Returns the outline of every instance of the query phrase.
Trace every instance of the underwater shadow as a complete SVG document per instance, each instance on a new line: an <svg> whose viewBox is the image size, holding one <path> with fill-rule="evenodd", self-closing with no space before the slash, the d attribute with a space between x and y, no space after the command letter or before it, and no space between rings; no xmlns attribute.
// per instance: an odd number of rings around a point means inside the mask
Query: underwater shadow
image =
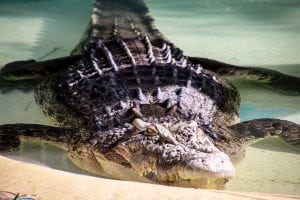
<svg viewBox="0 0 300 200"><path fill-rule="evenodd" d="M23 141L20 147L19 147L14 151L6 153L5 156L12 159L30 163L55 169L68 172L79 174L93 176L97 176L87 172L77 167L69 158L66 152L55 146L46 143L40 142L35 142Z"/></svg>
<svg viewBox="0 0 300 200"><path fill-rule="evenodd" d="M71 51L79 41L83 34L89 21L92 4L92 1L68 0L34 0L30 1L20 0L9 1L5 0L6 1L0 1L0 17L11 21L11 25L6 25L14 31L16 31L11 33L12 37L7 41L0 42L2 43L6 42L6 46L10 45L17 50L22 45L26 45L25 49L28 55L22 59L31 59L42 60L69 55ZM31 40L24 44L20 44L14 37L21 37L27 34L30 34L30 38ZM15 57L21 58L21 56L15 55ZM19 26L16 28L12 27L14 26Z"/></svg>
<svg viewBox="0 0 300 200"><path fill-rule="evenodd" d="M269 151L280 152L294 154L299 155L300 153L300 151L292 147L286 143L283 139L276 137L270 137L272 138L268 138L257 141L257 142L250 145L251 146L255 148L256 148Z"/></svg>
<svg viewBox="0 0 300 200"><path fill-rule="evenodd" d="M92 0L88 1L72 0L30 0L32 1L18 0L11 1L3 0L0 3L0 24L2 21L2 30L0 30L0 34L2 37L0 40L0 68L9 62L17 60L22 60L33 59L38 61L50 59L69 55L71 51L77 44L80 40L87 26L90 19L90 15L92 4ZM13 90L14 87L24 92L32 91L32 90L37 81L28 81L10 82L0 78L1 91L4 93Z"/></svg>

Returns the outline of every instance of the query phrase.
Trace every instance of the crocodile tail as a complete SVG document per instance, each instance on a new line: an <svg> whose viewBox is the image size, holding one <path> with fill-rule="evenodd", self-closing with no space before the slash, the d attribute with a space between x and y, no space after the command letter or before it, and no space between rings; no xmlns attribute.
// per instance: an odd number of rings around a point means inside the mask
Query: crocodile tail
<svg viewBox="0 0 300 200"><path fill-rule="evenodd" d="M110 41L117 37L124 39L134 39L140 37L149 36L150 41L154 42L153 41L165 39L163 35L155 28L153 18L149 15L149 11L143 0L94 0L92 13L90 22L80 42L70 54L81 54L81 50L86 43L93 38L99 38L106 42Z"/></svg>
<svg viewBox="0 0 300 200"><path fill-rule="evenodd" d="M268 119L258 119L247 121L231 126L232 130L233 128L241 138L246 140L250 140L259 138L263 138L273 136L279 136L283 138L288 144L297 149L300 150L300 125L289 121L276 119L270 119L266 118Z"/></svg>
<svg viewBox="0 0 300 200"><path fill-rule="evenodd" d="M20 136L25 138L43 141L56 145L63 148L67 148L66 143L67 140L69 145L75 144L80 138L73 130L54 127L50 126L31 124L5 124L0 126L0 152L5 152L18 147L20 144L20 139L19 141Z"/></svg>

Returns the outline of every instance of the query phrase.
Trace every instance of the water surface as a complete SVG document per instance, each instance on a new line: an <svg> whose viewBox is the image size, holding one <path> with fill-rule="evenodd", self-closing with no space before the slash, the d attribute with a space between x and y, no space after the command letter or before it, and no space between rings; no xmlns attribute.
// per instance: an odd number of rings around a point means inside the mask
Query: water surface
<svg viewBox="0 0 300 200"><path fill-rule="evenodd" d="M300 77L300 2L296 0L229 0L225 1L217 0L189 0L185 1L177 0L146 0L158 27L171 41L184 50L187 55L206 57L240 65L265 66ZM47 59L67 55L79 40L88 22L91 5L88 1L72 0L43 0L37 1L14 0L0 0L0 66L9 61L28 58ZM286 145L282 140L271 138L248 146L246 158L237 165L237 176L226 185L228 190L290 194L300 194L300 154ZM241 121L257 118L268 117L287 119L300 124L300 97L285 96L255 82L242 80L234 78L233 82L238 88L242 96L241 115ZM18 122L29 123L50 124L35 103L32 92L13 91L7 94L0 94L0 123L14 123ZM21 146L20 150L10 155L16 159L28 161L55 168L78 173L83 173L72 164L64 153L56 148L42 143L26 143Z"/></svg>

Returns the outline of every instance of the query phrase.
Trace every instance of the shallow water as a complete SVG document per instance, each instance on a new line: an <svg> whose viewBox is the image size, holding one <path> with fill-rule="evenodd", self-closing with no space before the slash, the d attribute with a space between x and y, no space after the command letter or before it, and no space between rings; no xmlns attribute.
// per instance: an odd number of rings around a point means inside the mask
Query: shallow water
<svg viewBox="0 0 300 200"><path fill-rule="evenodd" d="M212 58L230 63L244 65L268 66L286 73L300 77L300 21L300 2L296 0L246 0L242 1L234 0L227 1L215 0L205 0L201 1L191 0L186 1L176 0L147 0L152 16L156 19L157 27L173 42L184 50L186 54L191 55ZM0 0L0 66L9 61L28 58L45 59L67 55L79 40L88 22L91 4L78 0L43 0L37 1L14 0ZM237 165L237 176L226 185L228 190L277 193L286 194L300 194L300 154L288 146L279 139L270 138L251 145L247 149L246 158ZM232 79L233 83L237 86L242 96L241 115L241 121L257 118L268 117L286 119L300 123L300 97L285 96L255 82L236 79ZM32 92L26 93L18 91L14 91L7 94L0 94L0 123L14 123L18 122L29 123L50 124L35 103ZM80 173L83 172L74 166L60 150L46 144L26 143L21 146L20 151L10 154L17 159L24 160L59 169ZM47 52L52 52L49 56Z"/></svg>

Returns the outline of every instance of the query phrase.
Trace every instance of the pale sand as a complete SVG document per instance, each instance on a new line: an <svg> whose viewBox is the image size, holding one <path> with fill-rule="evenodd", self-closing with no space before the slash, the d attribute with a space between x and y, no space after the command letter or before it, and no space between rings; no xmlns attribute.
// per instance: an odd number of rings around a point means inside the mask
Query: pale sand
<svg viewBox="0 0 300 200"><path fill-rule="evenodd" d="M105 199L128 199L132 200L137 199L156 199L154 200L163 199L231 199L298 199L300 197L264 194L256 193L244 193L225 191L208 190L184 188L172 187L148 184L132 182L112 180L94 177L79 175L61 171L13 160L2 156L0 156L0 191L8 191L16 193L31 195L38 199L46 200L47 199L52 200L57 199L71 200L84 199L88 200Z"/></svg>

